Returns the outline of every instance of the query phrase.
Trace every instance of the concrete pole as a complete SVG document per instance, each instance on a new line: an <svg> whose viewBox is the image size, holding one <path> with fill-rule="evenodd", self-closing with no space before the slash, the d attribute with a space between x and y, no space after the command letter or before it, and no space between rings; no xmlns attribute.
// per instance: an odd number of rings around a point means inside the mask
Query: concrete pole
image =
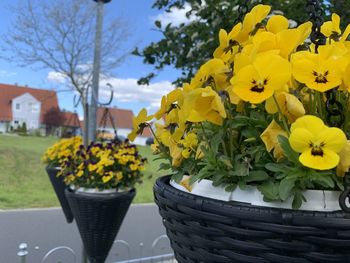
<svg viewBox="0 0 350 263"><path fill-rule="evenodd" d="M88 137L91 142L95 140L97 124L97 114L98 100L99 84L100 66L101 44L102 33L103 15L103 6L106 1L104 0L97 0L97 7L96 24L95 43L94 58L93 71L92 84L91 101L89 109L89 122L88 124L89 128Z"/></svg>

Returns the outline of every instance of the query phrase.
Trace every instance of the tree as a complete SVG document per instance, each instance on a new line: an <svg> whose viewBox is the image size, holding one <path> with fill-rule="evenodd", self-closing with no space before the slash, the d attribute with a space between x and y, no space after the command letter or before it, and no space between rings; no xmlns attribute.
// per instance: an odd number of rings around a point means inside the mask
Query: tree
<svg viewBox="0 0 350 263"><path fill-rule="evenodd" d="M65 116L64 115L60 110L59 108L53 107L46 111L45 114L43 116L43 123L45 124L46 134L50 134L53 135L55 131L55 128L62 126L65 120Z"/></svg>
<svg viewBox="0 0 350 263"><path fill-rule="evenodd" d="M142 50L134 49L133 54L143 57L144 63L153 65L156 71L163 70L166 66L171 65L182 72L182 76L173 82L178 85L188 81L195 73L198 68L207 60L212 57L213 52L218 45L218 32L222 28L230 32L238 17L238 4L242 5L244 1L240 0L233 0L229 1L217 0L206 1L202 0L156 0L153 5L154 8L167 12L171 12L176 8L181 9L189 5L191 11L187 12L187 17L195 17L196 19L188 23L183 23L178 26L170 25L162 25L161 21L155 21L155 25L159 31L164 35L160 41L151 43ZM258 0L254 1L246 1L249 5L249 9L254 5L259 3L272 5L272 10L282 11L286 17L293 20L299 24L308 20L309 16L306 10L306 0ZM328 16L333 12L338 13L342 18L342 23L343 27L350 22L350 1L346 0L332 0L328 1L323 1L323 8ZM157 74L153 72L147 76L140 79L138 84L147 84ZM326 15L325 19L330 19Z"/></svg>
<svg viewBox="0 0 350 263"><path fill-rule="evenodd" d="M92 65L95 37L95 14L96 4L91 0L76 0L72 1L62 0L49 1L35 0L26 0L19 2L18 6L11 7L11 11L16 19L3 37L4 43L4 50L3 54L8 54L5 58L22 66L28 66L37 65L53 71L66 80L69 87L78 92L81 97L81 102L84 113L84 119L87 119L87 109L88 89L91 84L92 74ZM127 35L127 27L120 18L109 21L108 25L104 26L101 50L101 72L107 74L118 65L125 57L125 53L120 49L121 41L125 41Z"/></svg>

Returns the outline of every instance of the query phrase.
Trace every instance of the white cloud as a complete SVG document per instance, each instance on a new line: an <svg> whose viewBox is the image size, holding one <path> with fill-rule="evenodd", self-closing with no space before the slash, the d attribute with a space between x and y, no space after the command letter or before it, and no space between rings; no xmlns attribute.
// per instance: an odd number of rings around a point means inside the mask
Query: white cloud
<svg viewBox="0 0 350 263"><path fill-rule="evenodd" d="M64 74L58 72L50 71L48 74L47 79L50 83L51 82L58 84L62 84L66 83L67 78L66 77Z"/></svg>
<svg viewBox="0 0 350 263"><path fill-rule="evenodd" d="M121 102L137 102L144 103L148 105L148 110L152 112L159 108L162 96L165 95L175 88L169 81L164 81L153 83L149 85L137 85L137 79L131 78L122 79L120 78L104 78L100 83L101 88L99 93L102 98L108 99L110 95L110 89L107 85L109 82L113 88L114 94L114 100Z"/></svg>
<svg viewBox="0 0 350 263"><path fill-rule="evenodd" d="M107 83L109 83L113 89L115 102L124 102L141 103L146 106L149 112L155 112L160 106L161 98L175 88L170 81L163 81L152 83L149 85L137 85L137 79L133 78L122 78L108 77L102 74L100 76L100 82L99 99L102 103L108 101L110 97L110 89ZM64 74L52 71L48 73L47 80L54 83L67 85L69 82ZM84 77L82 75L82 80Z"/></svg>
<svg viewBox="0 0 350 263"><path fill-rule="evenodd" d="M188 23L195 20L197 18L193 15L188 18L186 17L186 13L191 9L189 4L185 4L184 8L183 9L173 8L172 7L171 12L164 12L156 16L152 16L151 18L152 22L159 20L161 21L162 26L164 26L170 23L174 26L176 26L182 23Z"/></svg>

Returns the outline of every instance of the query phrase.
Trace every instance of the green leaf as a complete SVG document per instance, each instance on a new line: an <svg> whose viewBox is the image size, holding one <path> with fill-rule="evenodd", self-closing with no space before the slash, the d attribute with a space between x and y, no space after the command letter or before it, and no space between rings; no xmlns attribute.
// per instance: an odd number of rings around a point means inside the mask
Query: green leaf
<svg viewBox="0 0 350 263"><path fill-rule="evenodd" d="M267 163L265 166L266 169L273 172L282 172L282 173L286 170L285 166L280 165L282 164L272 163Z"/></svg>
<svg viewBox="0 0 350 263"><path fill-rule="evenodd" d="M172 179L176 182L178 183L182 180L183 174L184 173L178 172L180 173L176 173L172 175Z"/></svg>
<svg viewBox="0 0 350 263"><path fill-rule="evenodd" d="M163 170L168 170L172 168L171 164L167 163L160 163L158 171Z"/></svg>
<svg viewBox="0 0 350 263"><path fill-rule="evenodd" d="M233 167L232 163L231 162L230 157L229 159L226 155L222 155L219 157L219 161L225 165L229 168L232 169Z"/></svg>
<svg viewBox="0 0 350 263"><path fill-rule="evenodd" d="M225 187L225 191L230 192L234 191L236 189L237 185L238 184L231 184Z"/></svg>
<svg viewBox="0 0 350 263"><path fill-rule="evenodd" d="M314 181L319 184L327 188L334 188L335 184L332 178L332 177L325 175L320 175L316 178L314 178Z"/></svg>
<svg viewBox="0 0 350 263"><path fill-rule="evenodd" d="M258 171L250 171L249 175L248 176L244 178L245 182L246 182L263 181L269 178L269 176L265 171L261 171L257 170Z"/></svg>
<svg viewBox="0 0 350 263"><path fill-rule="evenodd" d="M296 191L292 203L292 208L295 209L299 209L301 206L304 199L305 202L305 199L301 193L300 191Z"/></svg>
<svg viewBox="0 0 350 263"><path fill-rule="evenodd" d="M271 200L279 200L279 188L278 184L273 183L272 181L269 181L259 186L258 187L258 188L262 193L266 199Z"/></svg>
<svg viewBox="0 0 350 263"><path fill-rule="evenodd" d="M299 161L299 154L292 149L289 143L289 139L281 135L279 135L278 138L279 143L281 147L282 148L285 155L288 159L289 160L295 164L300 165L301 165Z"/></svg>
<svg viewBox="0 0 350 263"><path fill-rule="evenodd" d="M246 183L244 181L240 180L238 183L238 185L241 190L245 190L247 187Z"/></svg>
<svg viewBox="0 0 350 263"><path fill-rule="evenodd" d="M291 192L293 188L295 185L296 179L294 178L285 177L280 183L279 188L279 195L282 200L286 200L291 194Z"/></svg>
<svg viewBox="0 0 350 263"><path fill-rule="evenodd" d="M155 24L157 28L161 28L161 21L157 20L156 19Z"/></svg>

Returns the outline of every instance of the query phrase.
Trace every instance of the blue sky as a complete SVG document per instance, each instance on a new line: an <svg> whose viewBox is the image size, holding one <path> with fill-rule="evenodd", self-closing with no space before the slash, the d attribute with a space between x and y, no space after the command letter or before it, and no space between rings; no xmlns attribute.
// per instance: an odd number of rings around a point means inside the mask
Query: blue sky
<svg viewBox="0 0 350 263"><path fill-rule="evenodd" d="M176 70L169 68L163 71L152 83L149 87L136 86L135 82L140 77L144 76L152 70L151 66L143 64L141 58L133 56L129 56L122 65L113 72L113 77L109 82L113 84L115 91L115 96L112 105L121 108L132 109L135 114L143 107L149 108L154 111L162 96L172 89L170 82L175 79L178 74ZM124 44L128 49L137 46L141 49L153 41L157 41L161 38L161 34L156 30L153 22L156 18L166 22L178 23L184 21L184 11L180 10L171 14L167 14L152 8L153 0L112 0L105 8L109 14L105 18L122 16L127 22L130 29L130 36ZM48 77L50 70L48 69L40 70L36 67L31 67L21 68L7 61L0 60L0 83L24 85L37 88L52 89L57 89L59 84ZM0 29L0 35L8 30L10 25L10 21L14 19L13 15L7 10L7 6L15 2L12 0L0 0L0 8L2 16L2 25ZM58 92L58 95L60 107L69 110L73 110L72 102L73 92ZM81 110L77 109L80 116Z"/></svg>

